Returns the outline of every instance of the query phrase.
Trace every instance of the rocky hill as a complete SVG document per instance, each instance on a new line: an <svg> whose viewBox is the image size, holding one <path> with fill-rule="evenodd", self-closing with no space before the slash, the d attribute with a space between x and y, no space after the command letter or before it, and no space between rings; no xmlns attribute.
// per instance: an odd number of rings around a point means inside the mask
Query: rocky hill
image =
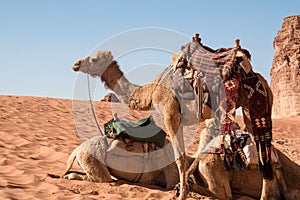
<svg viewBox="0 0 300 200"><path fill-rule="evenodd" d="M295 116L300 115L300 15L296 16L286 17L283 21L282 27L275 38L273 44L275 51L271 72L271 87L274 96L273 113L274 118Z"/></svg>

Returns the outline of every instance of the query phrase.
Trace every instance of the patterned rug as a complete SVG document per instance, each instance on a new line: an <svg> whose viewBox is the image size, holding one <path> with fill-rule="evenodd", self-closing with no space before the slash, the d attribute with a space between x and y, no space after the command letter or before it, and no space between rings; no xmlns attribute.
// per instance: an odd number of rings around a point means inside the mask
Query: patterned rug
<svg viewBox="0 0 300 200"><path fill-rule="evenodd" d="M230 133L234 128L234 123L236 104L239 90L241 82L241 75L236 72L235 63L235 57L237 49L234 48L231 50L219 53L214 53L210 52L205 49L196 41L193 41L181 48L183 54L182 58L187 61L187 68L191 68L198 73L200 72L202 76L203 85L205 85L208 91L215 95L211 95L216 99L211 100L219 105L213 105L218 113L220 122L220 130L224 133Z"/></svg>
<svg viewBox="0 0 300 200"><path fill-rule="evenodd" d="M216 154L222 156L224 155L224 151L225 149L227 158L224 160L228 163L226 163L226 167L229 167L235 169L241 169L241 168L238 157L236 156L239 156L237 151L233 151L232 147L231 149L232 143L232 139L227 134L224 138L224 135L220 135L216 137L215 137L208 143L206 147L203 151L203 153ZM259 168L259 157L257 153L256 146L252 141L248 133L248 132L237 130L236 133L236 137L235 144L240 146L243 150L245 153L246 165L245 169L255 169ZM279 160L277 152L273 145L270 147L272 153L271 155L272 163L279 164ZM209 128L208 131L212 131Z"/></svg>
<svg viewBox="0 0 300 200"><path fill-rule="evenodd" d="M267 93L260 80L255 76L243 79L243 85L247 93L249 101L249 108L252 127L254 135L254 139L256 144L257 150L260 156L259 163L260 168L263 174L263 178L272 179L273 177L273 172L271 164L271 152L272 130L272 123L270 114L268 104Z"/></svg>
<svg viewBox="0 0 300 200"><path fill-rule="evenodd" d="M241 87L243 87L247 92L249 103L250 116L257 148L260 155L259 164L263 177L267 179L273 179L273 173L271 165L271 153L272 127L271 118L269 115L267 95L266 91L259 79L258 79L254 73L252 77L247 77L243 76L242 69L236 66L235 58L238 48L233 48L227 51L219 53L214 53L207 51L200 43L193 41L182 47L183 58L186 62L186 67L189 69L193 69L196 73L201 74L203 84L214 98L216 98L211 101L216 103L215 108L212 108L216 113L220 126L220 134L229 135L234 131L234 122L236 111L236 104ZM241 160L244 156L240 147L231 146L241 153ZM183 73L182 68L180 73Z"/></svg>

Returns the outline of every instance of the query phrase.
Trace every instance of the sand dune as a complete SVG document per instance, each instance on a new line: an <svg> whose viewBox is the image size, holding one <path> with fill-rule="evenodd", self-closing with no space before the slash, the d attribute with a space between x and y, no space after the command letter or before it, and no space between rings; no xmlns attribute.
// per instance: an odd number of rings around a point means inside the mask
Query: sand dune
<svg viewBox="0 0 300 200"><path fill-rule="evenodd" d="M55 179L48 176L47 173L56 174L60 174L65 168L67 159L72 150L85 139L93 135L100 134L87 102L73 102L72 100L32 97L8 96L0 96L0 149L1 153L0 162L0 193L1 199L106 199L110 200L121 199L174 199L174 191L167 191L155 186L138 185L129 183L121 180L111 183L95 183L84 181L74 181ZM300 164L300 150L298 146L300 142L300 116L273 120L273 133L274 135L273 144L282 151L297 164ZM112 118L112 111L120 111L125 108L114 106L112 107L110 103L102 102L96 102L96 109L97 119L101 125ZM126 119L134 121L149 114L148 112L141 112L141 113L130 111ZM193 154L197 148L197 135L187 139L191 143L188 153ZM205 199L206 197L198 195L197 198Z"/></svg>

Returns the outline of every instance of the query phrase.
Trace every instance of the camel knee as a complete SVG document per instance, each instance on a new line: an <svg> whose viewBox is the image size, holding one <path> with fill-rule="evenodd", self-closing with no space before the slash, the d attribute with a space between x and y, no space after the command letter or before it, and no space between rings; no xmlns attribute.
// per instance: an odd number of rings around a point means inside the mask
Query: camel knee
<svg viewBox="0 0 300 200"><path fill-rule="evenodd" d="M110 182L112 181L109 170L108 170L107 166L102 163L101 161L97 160L94 156L90 155L84 158L88 159L86 160L80 160L80 165L85 172L89 181L96 182L100 182L105 183Z"/></svg>
<svg viewBox="0 0 300 200"><path fill-rule="evenodd" d="M210 155L200 160L198 167L200 178L203 180L203 183L213 195L219 199L232 199L232 194L230 184L229 176L228 172L224 169L221 162L217 162L213 159L213 155Z"/></svg>
<svg viewBox="0 0 300 200"><path fill-rule="evenodd" d="M212 193L214 195L219 199L226 200L230 200L234 197L232 197L231 189L229 183L227 185L227 183L223 185L219 185L213 182L209 181L208 183L208 187L209 189Z"/></svg>

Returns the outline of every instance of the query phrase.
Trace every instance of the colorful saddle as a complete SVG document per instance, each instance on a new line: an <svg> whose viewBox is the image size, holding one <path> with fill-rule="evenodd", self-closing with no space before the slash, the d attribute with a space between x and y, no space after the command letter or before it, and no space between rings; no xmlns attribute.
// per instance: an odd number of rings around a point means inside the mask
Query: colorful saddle
<svg viewBox="0 0 300 200"><path fill-rule="evenodd" d="M237 45L236 47L227 49L227 51L208 51L198 40L194 40L181 48L181 57L176 64L173 80L174 91L180 89L184 92L185 90L189 92L193 89L195 97L198 101L198 115L201 115L201 106L203 102L203 92L209 93L209 102L212 110L216 113L215 115L219 123L220 134L229 135L234 131L234 123L238 99L241 90L245 91L248 98L249 104L250 118L257 149L260 158L259 165L265 179L273 179L273 173L271 165L271 151L272 129L272 125L270 108L268 104L267 93L262 83L253 71L246 73L244 69L239 65L240 60L235 57L238 51L249 51L242 49ZM187 69L190 73L188 81L182 81ZM184 86L177 86L183 82ZM187 88L187 83L191 84Z"/></svg>

